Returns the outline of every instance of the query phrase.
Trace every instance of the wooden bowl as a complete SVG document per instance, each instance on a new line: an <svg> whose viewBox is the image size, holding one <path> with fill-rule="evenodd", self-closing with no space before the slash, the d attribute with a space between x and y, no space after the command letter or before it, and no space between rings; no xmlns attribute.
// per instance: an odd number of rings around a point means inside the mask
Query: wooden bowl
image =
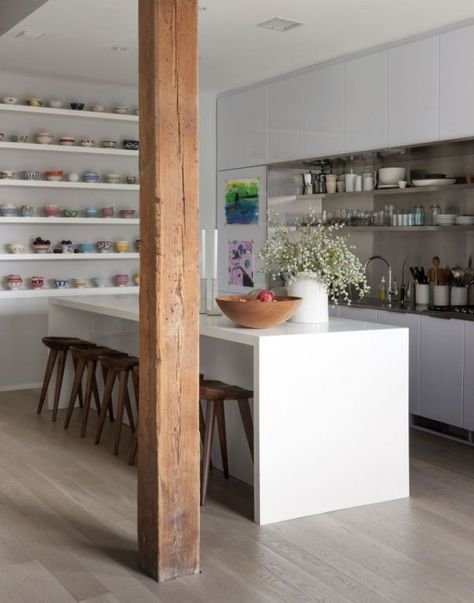
<svg viewBox="0 0 474 603"><path fill-rule="evenodd" d="M281 324L291 318L298 308L301 303L302 299L297 297L276 297L274 302L266 302L258 301L255 296L235 295L231 296L216 297L216 303L224 314L232 321L241 326L251 328L269 328Z"/></svg>

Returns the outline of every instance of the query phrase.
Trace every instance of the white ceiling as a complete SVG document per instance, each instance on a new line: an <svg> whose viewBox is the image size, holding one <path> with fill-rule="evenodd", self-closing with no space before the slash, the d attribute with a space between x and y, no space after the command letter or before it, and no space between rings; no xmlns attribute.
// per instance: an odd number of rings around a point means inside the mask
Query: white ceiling
<svg viewBox="0 0 474 603"><path fill-rule="evenodd" d="M200 12L200 28L201 88L210 90L224 91L357 51L436 29L474 17L474 0L337 0L199 0L206 10ZM130 84L137 83L137 0L50 0L0 38L1 69ZM286 33L264 30L255 25L275 16L302 22L303 26ZM24 30L47 34L37 41L16 39L14 35ZM114 45L128 47L128 52L118 53L111 50ZM2 5L10 3L14 6L17 0L0 0Z"/></svg>

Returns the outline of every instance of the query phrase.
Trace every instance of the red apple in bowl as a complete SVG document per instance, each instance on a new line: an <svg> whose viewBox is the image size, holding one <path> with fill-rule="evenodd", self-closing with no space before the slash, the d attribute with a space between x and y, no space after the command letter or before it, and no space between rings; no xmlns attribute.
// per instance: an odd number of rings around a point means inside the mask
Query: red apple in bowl
<svg viewBox="0 0 474 603"><path fill-rule="evenodd" d="M275 301L275 294L270 290L263 290L258 293L257 298L259 301L266 302L271 302Z"/></svg>

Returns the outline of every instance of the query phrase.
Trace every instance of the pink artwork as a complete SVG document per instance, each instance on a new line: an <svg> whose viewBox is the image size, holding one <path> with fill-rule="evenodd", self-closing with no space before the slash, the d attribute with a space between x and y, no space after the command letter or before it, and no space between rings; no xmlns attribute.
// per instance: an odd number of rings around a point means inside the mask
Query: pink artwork
<svg viewBox="0 0 474 603"><path fill-rule="evenodd" d="M228 242L228 284L243 287L254 287L254 241L240 241L236 240Z"/></svg>

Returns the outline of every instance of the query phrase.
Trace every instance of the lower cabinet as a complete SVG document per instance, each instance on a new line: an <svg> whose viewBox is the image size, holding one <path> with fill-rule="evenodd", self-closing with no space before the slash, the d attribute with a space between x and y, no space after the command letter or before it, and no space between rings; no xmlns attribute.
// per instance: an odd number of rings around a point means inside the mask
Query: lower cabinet
<svg viewBox="0 0 474 603"><path fill-rule="evenodd" d="M463 419L463 424L464 428L469 430L474 431L474 322L465 321L464 326L464 355L463 388L464 392Z"/></svg>
<svg viewBox="0 0 474 603"><path fill-rule="evenodd" d="M465 321L452 319L441 319L422 316L420 334L420 410L419 415L455 426L463 427L463 401L464 335Z"/></svg>
<svg viewBox="0 0 474 603"><path fill-rule="evenodd" d="M409 314L384 311L377 311L377 322L398 327L409 329L409 409L411 414L420 414L420 316L413 314Z"/></svg>

